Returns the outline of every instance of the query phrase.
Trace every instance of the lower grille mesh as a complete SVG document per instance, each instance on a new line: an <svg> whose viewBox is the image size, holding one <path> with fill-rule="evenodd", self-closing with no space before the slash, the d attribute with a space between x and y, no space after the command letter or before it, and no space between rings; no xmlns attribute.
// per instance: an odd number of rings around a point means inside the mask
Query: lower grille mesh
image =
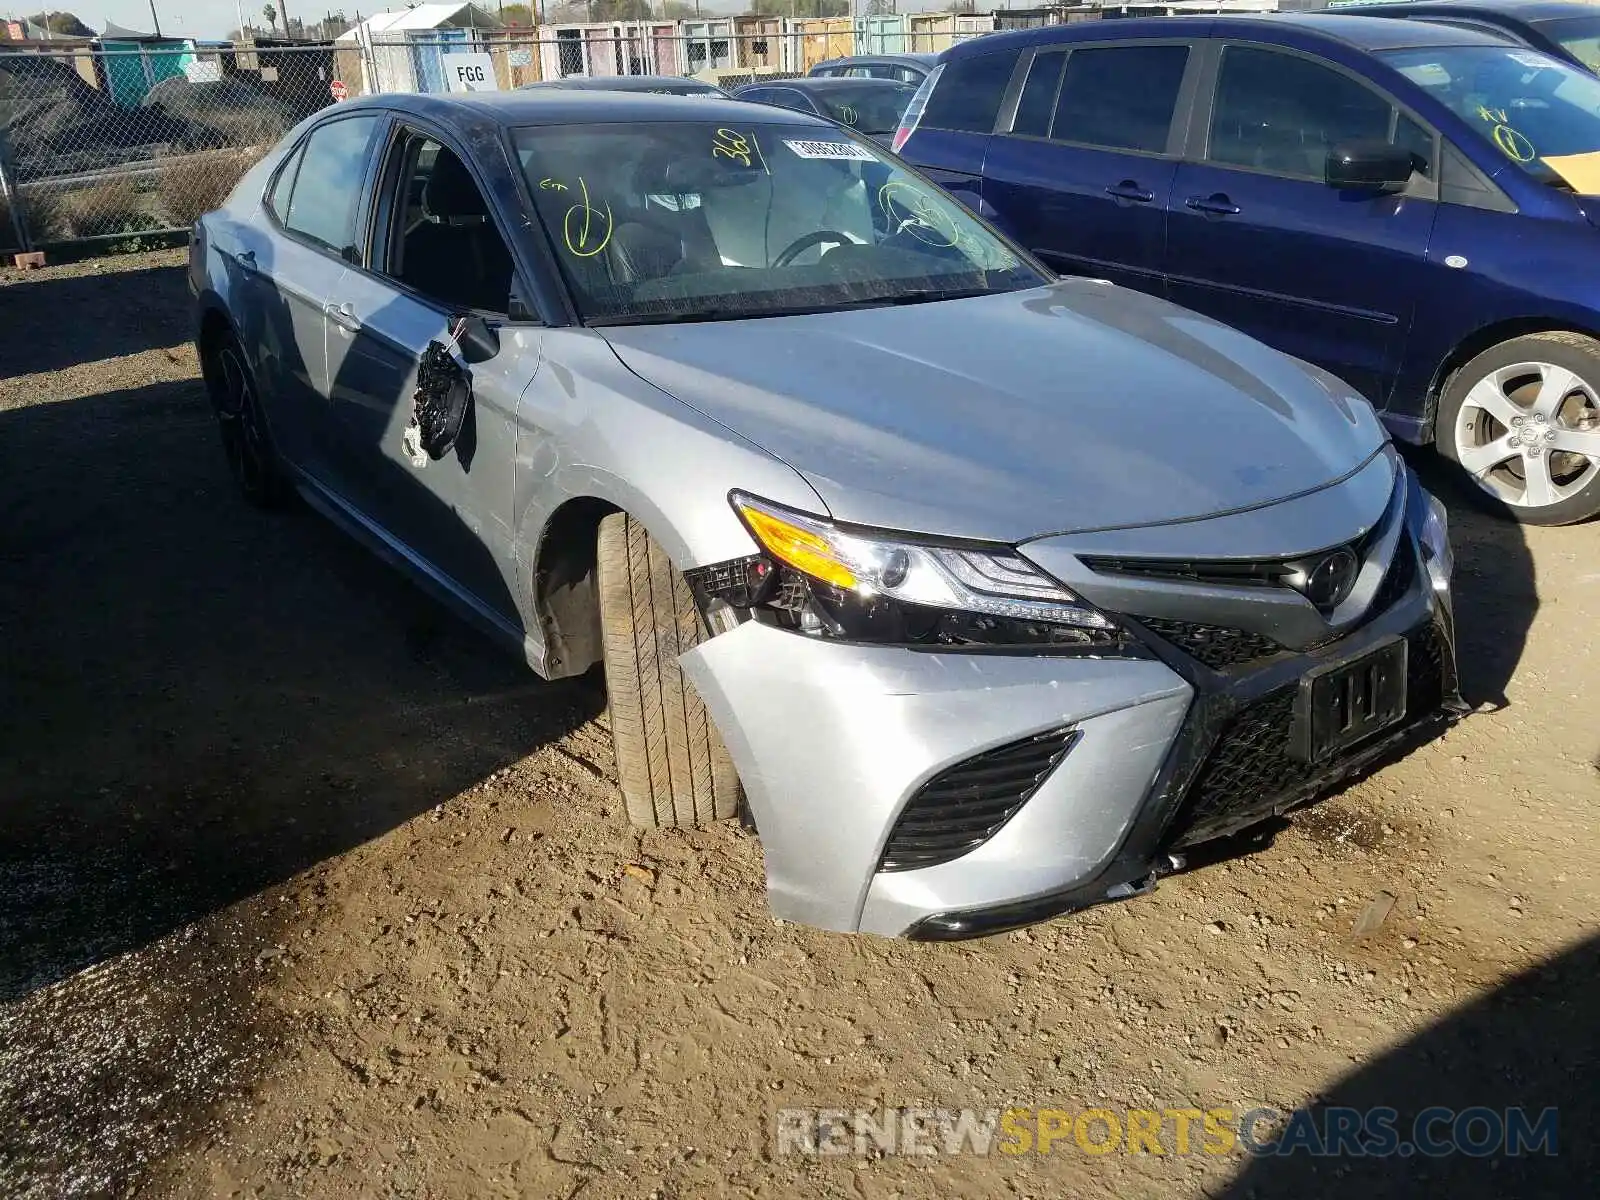
<svg viewBox="0 0 1600 1200"><path fill-rule="evenodd" d="M910 800L892 828L881 861L881 869L888 871L915 869L953 860L987 841L1021 809L1075 743L1080 731L1064 727L973 756L933 777Z"/></svg>
<svg viewBox="0 0 1600 1200"><path fill-rule="evenodd" d="M1240 629L1152 617L1135 617L1150 632L1166 640L1212 669L1221 670L1266 658L1281 652L1283 647L1272 639Z"/></svg>
<svg viewBox="0 0 1600 1200"><path fill-rule="evenodd" d="M1296 685L1272 692L1239 712L1221 733L1188 790L1170 836L1174 847L1196 843L1237 826L1241 815L1270 813L1276 805L1298 803L1320 781L1338 773L1340 761L1309 764L1290 756L1289 749ZM1409 636L1407 706L1402 726L1412 724L1439 708L1444 697L1445 648L1436 627L1430 626ZM1359 744L1345 752L1344 758L1361 752Z"/></svg>

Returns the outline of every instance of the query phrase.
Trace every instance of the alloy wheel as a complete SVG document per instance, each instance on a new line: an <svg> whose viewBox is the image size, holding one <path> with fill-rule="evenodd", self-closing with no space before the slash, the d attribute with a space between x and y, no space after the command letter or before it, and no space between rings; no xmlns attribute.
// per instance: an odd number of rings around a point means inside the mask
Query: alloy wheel
<svg viewBox="0 0 1600 1200"><path fill-rule="evenodd" d="M1566 500L1600 478L1600 396L1593 385L1569 369L1549 362L1522 362L1498 368L1479 380L1466 395L1453 431L1455 458L1478 486L1508 506L1529 509L1544 508Z"/></svg>

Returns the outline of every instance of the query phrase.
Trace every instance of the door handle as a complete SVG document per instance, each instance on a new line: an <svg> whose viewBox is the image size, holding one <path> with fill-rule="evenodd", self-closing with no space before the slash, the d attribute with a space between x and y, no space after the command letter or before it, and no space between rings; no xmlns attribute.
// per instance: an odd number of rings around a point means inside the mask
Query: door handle
<svg viewBox="0 0 1600 1200"><path fill-rule="evenodd" d="M1232 202L1226 194L1216 193L1208 197L1194 196L1188 198L1185 202L1188 208L1210 215L1234 215L1241 211L1240 207Z"/></svg>
<svg viewBox="0 0 1600 1200"><path fill-rule="evenodd" d="M1149 203L1153 201L1155 195L1151 191L1141 188L1136 181L1129 179L1104 189L1105 194L1115 199L1138 203Z"/></svg>
<svg viewBox="0 0 1600 1200"><path fill-rule="evenodd" d="M352 333L360 332L362 328L362 323L348 302L339 305L329 302L324 305L323 310L325 317L341 328Z"/></svg>

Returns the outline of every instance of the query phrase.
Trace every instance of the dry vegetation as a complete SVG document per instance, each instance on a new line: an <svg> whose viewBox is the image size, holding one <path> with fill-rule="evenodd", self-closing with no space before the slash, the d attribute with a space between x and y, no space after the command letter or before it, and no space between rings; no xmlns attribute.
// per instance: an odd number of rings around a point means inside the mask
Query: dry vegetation
<svg viewBox="0 0 1600 1200"><path fill-rule="evenodd" d="M174 227L188 227L202 215L219 207L225 200L239 180L261 156L261 149L252 149L185 156L173 159L163 165L158 184L162 212Z"/></svg>

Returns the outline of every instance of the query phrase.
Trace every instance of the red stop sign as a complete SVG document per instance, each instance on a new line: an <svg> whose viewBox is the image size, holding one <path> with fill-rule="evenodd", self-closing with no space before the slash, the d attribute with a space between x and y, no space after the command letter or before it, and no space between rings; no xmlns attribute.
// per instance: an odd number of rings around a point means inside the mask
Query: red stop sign
<svg viewBox="0 0 1600 1200"><path fill-rule="evenodd" d="M330 93L335 101L342 101L346 99L348 95L348 90L343 81L336 79L330 83Z"/></svg>

